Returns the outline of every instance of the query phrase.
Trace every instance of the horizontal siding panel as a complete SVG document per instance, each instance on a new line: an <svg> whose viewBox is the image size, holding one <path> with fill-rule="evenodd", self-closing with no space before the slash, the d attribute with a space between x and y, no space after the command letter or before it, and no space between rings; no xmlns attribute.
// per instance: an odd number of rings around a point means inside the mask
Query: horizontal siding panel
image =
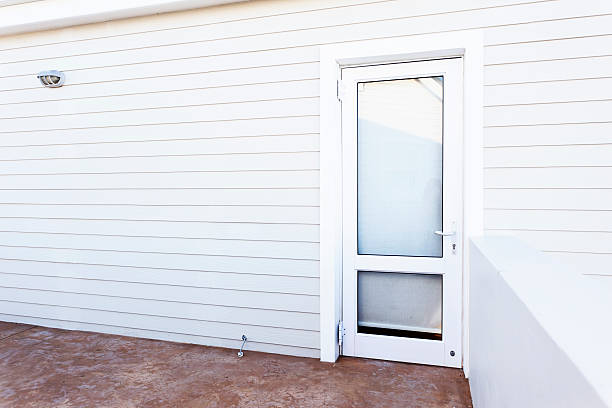
<svg viewBox="0 0 612 408"><path fill-rule="evenodd" d="M538 209L561 210L590 210L594 211L603 210L612 210L612 189L553 189L545 188L527 189L487 189L484 196L485 202L485 208L494 209Z"/></svg>
<svg viewBox="0 0 612 408"><path fill-rule="evenodd" d="M184 59L204 54L213 56L261 51L264 43L266 50L309 46L339 42L411 35L434 32L470 29L529 22L534 20L533 16L546 14L548 19L585 14L581 6L552 8L546 2L518 4L511 4L506 7L486 7L492 3L482 1L480 8L472 3L462 11L452 11L446 2L441 8L440 13L436 13L406 16L406 4L398 2L387 3L384 8L376 4L369 5L374 10L359 15L359 21L348 23L350 16L341 10L337 11L338 24L314 16L311 21L316 24L309 26L302 15L283 16L281 25L287 25L287 30L270 31L260 28L269 27L260 21L238 21L243 34L219 36L218 32L225 32L223 26L187 28L193 31L189 36L190 40L186 43L184 34L175 30L163 34L151 33L143 40L137 41L138 47L126 48L120 44L126 40L118 36L102 41L113 42L105 52L86 53L72 56L55 56L51 59L57 64L70 67L74 70L121 64L138 64L158 60L162 55L164 59ZM2 75L13 75L25 72L36 73L47 63L44 59L4 64ZM598 8L610 11L609 7L593 5L592 15ZM163 43L155 39L156 34L163 37ZM376 18L382 11L387 17ZM213 30L212 38L208 30ZM367 14L373 17L364 19ZM253 29L246 29L251 24ZM200 52L194 55L195 49Z"/></svg>
<svg viewBox="0 0 612 408"><path fill-rule="evenodd" d="M517 24L489 29L485 32L485 44L504 44L550 40L554 40L560 38L593 36L611 34L609 27L612 26L612 15L600 15L604 13L612 13L612 6L603 1L590 2L588 7L580 3L566 0L562 6L547 6L551 9L560 9L534 19L535 21L522 24ZM584 13L590 11L591 17L583 17ZM565 19L561 16L570 16Z"/></svg>
<svg viewBox="0 0 612 408"><path fill-rule="evenodd" d="M148 329L138 329L120 326L115 326L56 319L50 319L20 315L0 314L0 320L8 322L14 322L70 330L77 330L104 333L125 336L146 338L167 341L179 342L237 349L241 346L242 342L240 339L224 339L186 334L173 333L166 331L155 331ZM295 347L283 345L261 343L252 341L245 344L245 350L292 355L304 357L319 358L320 353L318 349Z"/></svg>
<svg viewBox="0 0 612 408"><path fill-rule="evenodd" d="M2 119L0 123L4 132L25 131L32 131L46 129L62 129L113 126L141 125L172 122L205 121L216 121L286 116L300 116L317 115L319 108L318 98L296 98L298 99L268 100L223 105L187 106L178 106L167 108L120 111L111 110L107 112L64 116L51 116L33 119Z"/></svg>
<svg viewBox="0 0 612 408"><path fill-rule="evenodd" d="M595 232L599 231L612 232L612 211L584 211L574 210L570 211L564 210L522 210L518 209L500 210L489 209L485 211L485 225L488 230L520 230L577 231L590 231Z"/></svg>
<svg viewBox="0 0 612 408"><path fill-rule="evenodd" d="M163 317L200 321L266 327L315 331L319 331L319 318L317 314L309 313L299 313L283 311L240 308L179 302L173 302L153 300L102 296L76 293L21 289L4 287L0 286L0 302L4 301L65 307L88 310L98 310L150 316L152 311L161 310L158 316Z"/></svg>
<svg viewBox="0 0 612 408"><path fill-rule="evenodd" d="M95 189L81 190L68 189L64 190L34 190L14 189L3 197L4 204L32 204L47 205L51 204L106 205L175 206L319 206L319 189L286 188L268 189L261 188L253 189L181 189L171 188L169 189L137 189L108 191Z"/></svg>
<svg viewBox="0 0 612 408"><path fill-rule="evenodd" d="M17 146L26 146L62 144L66 145L75 144L77 149L81 144L90 143L144 143L150 141L180 140L184 139L195 140L214 138L221 138L286 135L311 134L319 132L319 120L317 115L279 118L272 118L214 122L168 123L139 126L113 127L104 127L84 129L54 130L44 130L29 132L20 132L14 135L9 132L4 133L0 146L4 147Z"/></svg>
<svg viewBox="0 0 612 408"><path fill-rule="evenodd" d="M549 146L507 147L486 148L484 154L485 167L536 167L559 166L612 166L612 144L606 144L604 145L583 145Z"/></svg>
<svg viewBox="0 0 612 408"><path fill-rule="evenodd" d="M527 43L523 43L493 46L487 47L485 52L484 61L486 65L516 63L523 63L531 61L537 61L557 59L578 58L596 56L609 55L609 51L612 46L612 34L609 35L573 38Z"/></svg>
<svg viewBox="0 0 612 408"><path fill-rule="evenodd" d="M117 68L114 76L109 76L104 80L96 75L89 74L78 84L72 75L69 83L51 94L37 82L33 84L31 76L17 77L11 85L5 84L6 90L0 91L2 98L2 104L30 103L40 101L68 100L110 97L124 95L146 95L157 92L171 92L179 90L212 89L253 84L261 84L273 82L283 82L318 79L319 71L319 62L299 62L291 63L286 61L279 65L271 64L262 66L249 67L243 63L230 70L227 64L223 65L216 71L209 68L205 71L194 71L194 65L184 69L185 72L176 73L177 64L173 60L174 64L164 63L169 66L166 71L153 69L140 72L139 76Z"/></svg>
<svg viewBox="0 0 612 408"><path fill-rule="evenodd" d="M115 251L124 251L208 255L244 256L298 259L319 259L319 247L318 243L300 242L288 242L204 239L161 238L145 237L91 236L64 234L51 234L0 232L0 245L87 249Z"/></svg>
<svg viewBox="0 0 612 408"><path fill-rule="evenodd" d="M88 144L12 147L6 147L0 148L0 160L9 160L54 159L88 157L88 158L103 157L176 155L187 155L191 154L212 155L244 153L248 154L274 152L319 151L319 134L306 134L301 135L264 136L258 137L229 138L188 140L176 140L123 143L119 146L115 144Z"/></svg>
<svg viewBox="0 0 612 408"><path fill-rule="evenodd" d="M197 43L177 43L173 45L150 48L140 48L100 53L54 58L54 63L71 68L65 72L74 76L74 83L84 83L86 77L102 80L109 76L113 79L138 78L143 69L143 64L162 63L185 61L191 58L201 58L202 54L212 57L226 57L266 51L293 49L302 51L302 55L313 55L302 62L315 62L318 45L351 41L404 36L443 31L464 30L484 27L482 21L488 21L487 26L511 24L524 17L524 12L551 12L551 7L537 4L509 6L504 14L497 8L472 10L460 13L451 13L428 15L405 19L395 19L367 22L356 25L346 24L316 28L312 30L298 30L222 39ZM49 64L45 59L4 64L0 76L22 75L18 82L13 83L9 89L31 88L35 86L34 80L23 75L26 71L31 76ZM194 71L178 70L176 63L173 71L164 75L174 75L180 73L193 73ZM155 71L152 67L146 66L145 71ZM125 73L117 75L116 68ZM126 70L134 72L125 76ZM267 65L279 63L270 61ZM101 72L90 72L95 69ZM600 46L595 44L590 47ZM257 58L261 61L265 58Z"/></svg>
<svg viewBox="0 0 612 408"><path fill-rule="evenodd" d="M163 45L147 48L147 42L140 41L137 47L122 49L121 42L123 38L112 38L115 43L111 51L100 53L87 53L71 56L59 56L51 58L57 66L69 67L72 71L123 64L140 64L162 59L183 59L205 55L212 56L254 52L265 50L315 46L329 43L411 35L435 32L478 28L483 27L483 22L487 21L487 26L514 23L518 20L525 20L525 13L551 12L551 8L544 3L505 6L503 13L499 8L477 8L462 12L432 14L401 18L388 7L381 8L389 18L381 20L374 19L356 24L347 24L347 15L337 14L342 17L342 24L329 25L319 22L317 28L307 29L295 29L304 26L296 20L303 20L303 16L294 16L296 23L287 31L258 33L246 32L242 35L211 39L205 28L199 28L189 41L201 41L185 43L184 34L168 32L165 38L176 38L172 45ZM45 59L20 62L9 62L2 65L1 76L33 74L43 69L49 63ZM406 9L406 4L394 3L401 8ZM257 26L264 27L261 22L254 22ZM224 28L214 27L216 33ZM285 16L285 24L292 18ZM305 54L313 51L305 49ZM249 23L242 22L243 27Z"/></svg>
<svg viewBox="0 0 612 408"><path fill-rule="evenodd" d="M488 107L483 110L485 111L484 122L485 126L539 125L544 124L588 122L606 122L610 121L610 111L612 108L612 100L596 101L548 104L540 104Z"/></svg>
<svg viewBox="0 0 612 408"><path fill-rule="evenodd" d="M250 292L222 289L169 285L162 285L128 282L120 282L43 276L39 275L31 276L0 272L3 287L21 288L32 290L76 293L103 296L178 302L185 302L204 305L213 305L229 307L246 308L313 313L318 313L319 296L263 292Z"/></svg>
<svg viewBox="0 0 612 408"><path fill-rule="evenodd" d="M79 84L103 81L123 80L155 76L201 73L219 70L236 69L292 63L316 62L318 57L316 41L310 40L305 41L302 32L294 33L271 34L254 37L246 37L194 44L190 43L154 48L142 48L57 58L51 60L58 66L62 66L68 76L74 80L73 84ZM23 89L34 88L36 84L34 75L48 65L49 61L45 60L1 64L0 77L16 79L12 84L4 84L0 90Z"/></svg>
<svg viewBox="0 0 612 408"><path fill-rule="evenodd" d="M257 171L235 172L169 173L80 174L40 175L6 175L0 178L0 189L85 189L89 188L98 189L109 189L150 188L173 189L189 188L198 189L241 188L317 188L319 184L319 170L305 170L303 171Z"/></svg>
<svg viewBox="0 0 612 408"><path fill-rule="evenodd" d="M194 320L169 318L163 317L71 308L57 306L41 305L0 301L0 307L4 314L23 314L29 316L39 316L43 318L73 321L80 321L115 326L125 326L137 328L188 334L227 339L239 338L244 332L249 337L259 342L283 344L300 347L319 348L319 333L310 331L264 327L249 325L238 325L223 323L203 322Z"/></svg>
<svg viewBox="0 0 612 408"><path fill-rule="evenodd" d="M274 80L275 67L283 65L297 66L297 64L314 63L318 61L318 53L316 47L284 48L268 49L255 48L248 52L231 52L224 55L216 55L199 50L192 43L182 48L191 51L181 57L177 55L173 58L158 49L154 50L143 49L138 52L131 50L122 53L137 56L147 57L139 62L126 55L113 61L108 53L95 55L101 61L99 66L90 66L86 64L62 64L69 81L65 86L78 86L86 84L98 84L121 81L125 87L127 80L148 79L150 89L163 89L164 85L156 85L156 82L176 80L175 85L189 83L192 87L195 83L201 86L213 86L244 83L246 77L240 76L252 73L261 81ZM6 65L0 65L0 78L11 78L11 83L0 84L0 92L13 90L41 88L35 75L48 61L36 61L22 64L35 64L29 68L24 67L8 70ZM198 75L194 78L179 78L186 75ZM203 82L194 82L199 76ZM298 69L293 75L303 72ZM304 69L310 70L311 66L305 66ZM59 64L58 60L53 60L54 64ZM244 82L236 83L237 78ZM134 85L143 85L142 81ZM34 70L28 74L29 69Z"/></svg>
<svg viewBox="0 0 612 408"><path fill-rule="evenodd" d="M0 246L0 259L17 259L90 264L102 265L187 270L261 274L291 276L319 277L319 261L309 260L223 256L184 255L170 254L79 250L31 247L18 247Z"/></svg>
<svg viewBox="0 0 612 408"><path fill-rule="evenodd" d="M0 259L0 272L18 275L26 275L81 279L97 281L108 281L189 287L219 290L225 289L239 291L304 295L319 296L319 278L305 277L219 272L214 272L151 268L139 268L103 265L84 264ZM178 301L188 302L198 300L186 298ZM146 297L146 292L141 292L138 297ZM235 303L232 307L244 307L239 303Z"/></svg>
<svg viewBox="0 0 612 408"><path fill-rule="evenodd" d="M485 87L485 93L484 102L485 106L500 105L526 104L581 101L595 100L612 99L612 78L598 78L581 80L505 85L489 86Z"/></svg>
<svg viewBox="0 0 612 408"><path fill-rule="evenodd" d="M110 106L114 110L145 109L192 105L201 105L224 104L265 99L277 99L301 97L319 97L319 85L318 80L308 79L310 80L288 81L221 87L180 90L157 92L142 93L122 96L112 96L96 98L89 97L77 100L69 99L30 103L0 105L0 119L20 117L35 117L53 115L60 115L106 111Z"/></svg>
<svg viewBox="0 0 612 408"><path fill-rule="evenodd" d="M0 216L12 218L19 217L64 218L87 219L110 219L161 221L194 222L223 222L246 223L274 223L318 224L319 218L319 207L279 207L263 206L257 207L217 206L209 206L201 208L194 206L183 206L179 207L167 206L158 206L154 207L146 206L128 206L68 205L50 205L46 206L22 204L0 204Z"/></svg>
<svg viewBox="0 0 612 408"><path fill-rule="evenodd" d="M601 253L612 253L612 233L606 232L586 232L564 231L524 231L514 230L510 231L496 230L496 233L510 233L524 240L535 247L545 251L568 252Z"/></svg>
<svg viewBox="0 0 612 408"><path fill-rule="evenodd" d="M491 65L484 68L484 81L485 85L492 86L498 84L529 83L547 81L579 80L586 78L594 78L611 77L609 67L612 62L612 56L608 55L602 55L585 58L558 60L523 62L518 62L511 64Z"/></svg>
<svg viewBox="0 0 612 408"><path fill-rule="evenodd" d="M518 146L559 145L594 144L612 144L612 121L608 123L588 123L559 125L555 124L551 125L543 125L524 127L519 126L515 127L496 127L484 129L484 147L491 147Z"/></svg>
<svg viewBox="0 0 612 408"><path fill-rule="evenodd" d="M311 224L273 224L251 223L221 223L153 221L106 220L102 219L38 218L0 218L0 230L7 231L63 233L121 236L185 238L198 239L224 239L247 240L312 242L319 242L319 226Z"/></svg>
<svg viewBox="0 0 612 408"><path fill-rule="evenodd" d="M346 23L348 18L358 21L363 20L363 14L359 13L347 15L344 7L328 7L313 12L291 13L281 13L277 11L272 16L261 16L251 15L241 19L215 22L206 24L199 21L183 26L182 19L175 19L172 25L164 29L152 30L88 39L79 39L79 44L83 50L96 50L83 53L91 64L99 62L99 54L116 53L119 49L127 55L127 51L142 51L147 48L150 54L158 49L162 51L178 49L182 46L198 49L211 42L227 39L254 36L275 32L295 31L296 27L302 28L315 28L334 23L334 21ZM3 60L13 64L23 61L27 62L48 59L70 62L80 55L75 55L74 41L16 49L0 50L0 56ZM391 12L402 12L402 3L391 2L382 7L374 7L375 3L360 7L361 10L368 10L378 16L389 16ZM132 57L141 59L147 55L143 53Z"/></svg>
<svg viewBox="0 0 612 408"><path fill-rule="evenodd" d="M79 42L89 39L95 40L104 38L146 34L152 31L178 30L185 28L214 25L218 32L231 33L240 28L240 23L250 23L248 32L254 33L258 30L267 31L276 24L286 24L289 29L294 28L300 22L314 24L318 27L323 22L331 22L330 17L337 16L340 23L353 23L371 20L374 15L378 18L403 16L401 18L431 14L441 14L463 10L515 5L524 5L528 7L538 1L512 0L481 0L477 1L445 3L430 2L425 0L410 0L408 10L403 1L336 0L332 3L322 0L294 0L290 3L278 1L219 6L187 11L170 15L162 14L135 19L113 21L112 26L101 24L93 24L81 27L77 33L70 29L48 31L45 36L31 35L14 36L3 39L3 49L11 49L31 47L39 48L47 44L72 43L76 37ZM566 0L562 7L549 8L549 12L544 16L558 18L583 14L588 15L583 8L576 7L580 4ZM603 1L589 3L590 14L599 14L610 10L609 5ZM227 24L236 22L238 27L229 30ZM541 16L540 10L534 10L531 16ZM296 15L303 18L292 20L291 15ZM146 28L138 29L139 24L146 24ZM86 47L92 49L102 46L96 43L96 47Z"/></svg>
<svg viewBox="0 0 612 408"><path fill-rule="evenodd" d="M571 168L555 167L549 168L501 168L485 169L485 187L502 188L612 188L612 167L575 167Z"/></svg>
<svg viewBox="0 0 612 408"><path fill-rule="evenodd" d="M351 4L346 7L334 3L318 10L298 13L278 13L277 9L272 15L265 16L251 15L243 19L224 21L206 24L200 20L192 21L190 26L176 18L173 25L167 29L100 38L80 40L79 45L85 49L101 53L114 51L118 49L136 49L144 47L158 47L190 42L207 42L273 33L292 32L296 30L309 30L337 25L358 25L369 21L403 19L418 20L429 15L442 15L483 8L509 5L515 8L522 7L512 5L520 1L496 0L473 0L469 3L433 3L422 0L412 0L409 7L402 1L375 2L369 1L363 5ZM69 42L18 49L0 50L0 58L5 61L15 61L56 58L74 54L74 42ZM203 20L210 16L203 14ZM282 9L288 8L283 4Z"/></svg>
<svg viewBox="0 0 612 408"><path fill-rule="evenodd" d="M213 171L274 170L298 170L318 168L319 158L319 152L294 152L290 153L266 153L256 154L210 155L188 154L177 156L162 155L150 156L131 156L98 158L80 157L69 159L37 160L20 160L0 161L0 173L23 174L74 173L132 172L139 171L153 171L164 172Z"/></svg>
<svg viewBox="0 0 612 408"><path fill-rule="evenodd" d="M591 254L559 252L554 252L550 254L553 256L559 261L569 265L573 265L576 269L586 275L596 275L612 277L612 254Z"/></svg>

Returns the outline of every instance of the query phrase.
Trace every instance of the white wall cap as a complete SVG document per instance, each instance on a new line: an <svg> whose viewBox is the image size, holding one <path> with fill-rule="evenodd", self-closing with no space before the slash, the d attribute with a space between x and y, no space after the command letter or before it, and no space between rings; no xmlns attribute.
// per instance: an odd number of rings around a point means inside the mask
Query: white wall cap
<svg viewBox="0 0 612 408"><path fill-rule="evenodd" d="M607 405L612 407L612 381L610 381L610 367L612 367L612 317L612 276L594 276L584 275L580 267L558 261L554 255L541 252L531 247L516 237L506 236L487 236L475 238L471 241L476 249L495 267L497 271L546 331L582 373Z"/></svg>

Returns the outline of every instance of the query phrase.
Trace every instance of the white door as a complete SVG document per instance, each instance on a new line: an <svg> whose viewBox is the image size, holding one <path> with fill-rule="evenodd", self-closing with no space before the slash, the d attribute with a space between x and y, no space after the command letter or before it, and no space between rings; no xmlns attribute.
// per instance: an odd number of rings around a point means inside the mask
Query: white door
<svg viewBox="0 0 612 408"><path fill-rule="evenodd" d="M339 86L342 102L343 181L343 320L344 332L342 351L344 355L456 367L461 367L462 273L461 269L462 221L462 59L455 58L428 61L344 68Z"/></svg>

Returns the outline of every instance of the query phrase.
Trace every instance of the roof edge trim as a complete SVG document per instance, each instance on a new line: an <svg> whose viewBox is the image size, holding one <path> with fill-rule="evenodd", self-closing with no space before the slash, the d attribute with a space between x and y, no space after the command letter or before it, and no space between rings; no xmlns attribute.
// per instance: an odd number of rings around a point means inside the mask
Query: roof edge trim
<svg viewBox="0 0 612 408"><path fill-rule="evenodd" d="M0 3L0 14L4 23L0 23L0 36L55 29L78 25L163 13L207 7L224 4L241 2L250 0L111 0L97 1L61 0L40 0L15 3L9 1L7 6Z"/></svg>

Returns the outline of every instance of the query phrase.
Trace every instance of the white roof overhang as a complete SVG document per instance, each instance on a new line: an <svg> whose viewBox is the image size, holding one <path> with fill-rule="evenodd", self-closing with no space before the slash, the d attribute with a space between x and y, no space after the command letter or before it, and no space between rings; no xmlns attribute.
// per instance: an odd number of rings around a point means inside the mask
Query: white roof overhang
<svg viewBox="0 0 612 408"><path fill-rule="evenodd" d="M192 9L230 3L234 3L249 0L105 0L101 1L65 0L0 0L0 36L5 35L60 28L77 25L93 23L125 18Z"/></svg>

